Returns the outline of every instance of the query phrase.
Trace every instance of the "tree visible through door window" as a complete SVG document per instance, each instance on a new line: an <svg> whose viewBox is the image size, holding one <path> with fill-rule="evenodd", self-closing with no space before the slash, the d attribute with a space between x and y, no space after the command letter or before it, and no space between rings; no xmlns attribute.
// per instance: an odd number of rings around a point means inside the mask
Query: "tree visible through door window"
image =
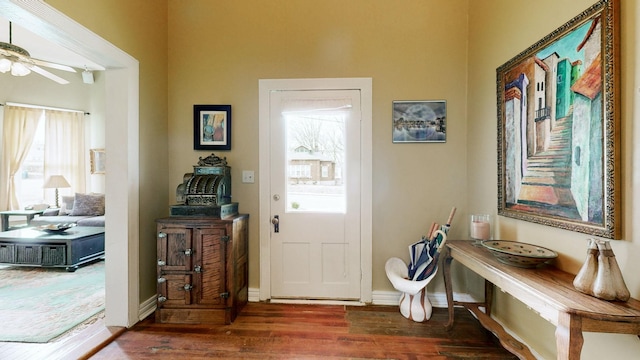
<svg viewBox="0 0 640 360"><path fill-rule="evenodd" d="M327 114L318 111L304 114L290 114L285 116L287 149L288 176L287 187L287 211L311 211L341 213L346 212L346 196L344 182L341 176L343 172L344 160L345 132L345 116L337 113Z"/></svg>

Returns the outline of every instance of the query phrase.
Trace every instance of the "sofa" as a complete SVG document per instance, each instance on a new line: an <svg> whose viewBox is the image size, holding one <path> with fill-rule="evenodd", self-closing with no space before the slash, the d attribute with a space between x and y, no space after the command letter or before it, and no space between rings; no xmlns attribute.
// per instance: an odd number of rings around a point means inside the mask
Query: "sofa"
<svg viewBox="0 0 640 360"><path fill-rule="evenodd" d="M94 194L96 193L87 194L77 193L73 196L62 196L62 204L60 208L55 208L45 209L42 215L38 216L31 220L30 226L39 226L66 223L73 223L77 226L82 226L105 227L105 198L104 194Z"/></svg>

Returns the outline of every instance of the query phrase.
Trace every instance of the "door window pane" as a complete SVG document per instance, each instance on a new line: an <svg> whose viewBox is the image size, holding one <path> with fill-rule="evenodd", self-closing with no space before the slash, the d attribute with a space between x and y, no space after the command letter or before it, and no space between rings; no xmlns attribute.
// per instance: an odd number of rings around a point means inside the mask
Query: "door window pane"
<svg viewBox="0 0 640 360"><path fill-rule="evenodd" d="M346 194L345 179L341 176L344 174L345 126L346 115L337 113L327 114L319 111L301 114L293 114L285 115L287 177L286 192L286 212L311 212L346 213Z"/></svg>

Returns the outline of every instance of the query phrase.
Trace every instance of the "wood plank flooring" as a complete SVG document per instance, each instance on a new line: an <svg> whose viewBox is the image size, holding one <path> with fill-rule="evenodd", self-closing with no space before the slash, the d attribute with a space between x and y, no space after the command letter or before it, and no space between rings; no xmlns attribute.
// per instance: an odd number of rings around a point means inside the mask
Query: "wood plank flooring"
<svg viewBox="0 0 640 360"><path fill-rule="evenodd" d="M232 325L194 325L156 324L151 317L137 324L91 356L90 360L109 359L208 359L216 358L235 359L517 359L502 347L492 334L483 328L475 318L464 309L456 309L456 321L452 331L446 331L444 325L447 320L447 309L435 308L430 322L416 323L403 317L396 306L375 306L305 305L262 303L248 303Z"/></svg>

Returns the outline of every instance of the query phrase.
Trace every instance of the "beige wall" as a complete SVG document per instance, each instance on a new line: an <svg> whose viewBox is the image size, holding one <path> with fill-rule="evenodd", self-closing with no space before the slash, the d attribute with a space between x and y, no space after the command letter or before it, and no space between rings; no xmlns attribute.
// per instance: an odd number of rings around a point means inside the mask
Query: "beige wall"
<svg viewBox="0 0 640 360"><path fill-rule="evenodd" d="M151 2L143 0L48 0L49 4L124 51L139 61L140 77L140 113L139 117L140 135L139 147L140 159L140 301L146 301L156 293L156 253L155 218L168 215L168 206L167 189L170 185L167 175L168 154L167 149L167 87L167 11L166 0L155 0ZM109 119L105 119L106 126L109 126Z"/></svg>
<svg viewBox="0 0 640 360"><path fill-rule="evenodd" d="M249 284L251 288L259 288L259 220L258 201L258 184L241 184L241 170L255 170L257 182L262 174L258 174L258 79L282 78L367 77L373 78L373 234L373 290L393 290L384 273L384 263L391 256L406 257L407 245L418 240L433 221L445 222L452 205L462 209L457 219L462 219L466 206L466 125L467 1L381 0L330 0L326 1L284 0L268 1L254 0L226 1L192 0L188 2L169 1L169 117L169 196L175 200L175 188L197 160L211 152L192 150L193 135L192 118L194 104L231 104L233 119L232 150L216 154L226 156L232 169L233 199L239 202L240 212L250 213L250 263ZM393 100L430 100L447 99L449 135L446 144L391 144L391 109ZM453 229L453 234L463 234L460 229Z"/></svg>
<svg viewBox="0 0 640 360"><path fill-rule="evenodd" d="M469 181L469 208L480 207L491 203L493 214L497 213L496 199L497 195L496 134L496 105L495 92L496 68L504 63L594 3L594 0L553 0L525 1L493 0L489 1L470 1L469 44L469 90L468 113L475 116L469 118L467 131L477 136L470 137L467 145L469 174L476 174L481 181ZM640 150L638 130L634 130L633 123L638 117L634 101L637 96L637 65L636 25L640 8L636 1L621 1L622 96L621 133L622 149L623 236L621 240L613 242L613 248L627 284L634 298L640 298L640 274L637 270L637 260L640 256L640 235L636 230L640 201L633 188L638 182L638 174L632 170L638 167L638 160L632 157ZM502 217L498 217L498 239L513 239L549 247L559 252L558 267L576 274L586 257L586 235ZM499 292L494 313L545 358L555 358L554 328L518 302ZM637 337L630 335L608 335L586 334L582 359L636 359L640 351L640 342Z"/></svg>
<svg viewBox="0 0 640 360"><path fill-rule="evenodd" d="M258 78L373 77L374 210L373 267L373 290L392 291L383 270L386 258L406 255L406 246L425 232L431 221L444 221L452 205L459 208L450 236L465 237L467 227L464 220L470 212L489 212L496 215L496 152L495 69L594 2L594 0L486 1L403 0L399 1L375 0L326 1L284 0L262 1L176 0L152 2L123 0L49 0L54 6L141 61L141 263L142 301L155 293L153 277L155 252L153 221L175 201L175 188L199 157L209 153L192 151L192 105L197 104L231 104L233 108L233 150L217 154L227 157L232 168L234 200L240 203L240 211L251 214L250 243L250 288L259 287L258 206L258 185L240 183L241 170L255 170L258 182ZM640 258L640 235L634 232L633 218L640 204L640 197L632 191L639 178L633 171L633 154L640 150L638 131L632 125L636 115L633 101L638 77L635 26L640 9L636 2L622 2L622 85L624 236L612 245L633 297L640 298L640 275L632 269L634 259ZM391 101L432 99L448 100L448 138L446 144L413 144L395 145L391 143ZM575 273L582 263L586 248L585 235L501 217L497 218L497 237L541 244L559 251L559 267ZM509 297L499 294L495 314L545 358L555 358L553 327ZM636 336L587 334L582 358L630 358L640 350ZM437 291L442 290L440 282L431 286Z"/></svg>

